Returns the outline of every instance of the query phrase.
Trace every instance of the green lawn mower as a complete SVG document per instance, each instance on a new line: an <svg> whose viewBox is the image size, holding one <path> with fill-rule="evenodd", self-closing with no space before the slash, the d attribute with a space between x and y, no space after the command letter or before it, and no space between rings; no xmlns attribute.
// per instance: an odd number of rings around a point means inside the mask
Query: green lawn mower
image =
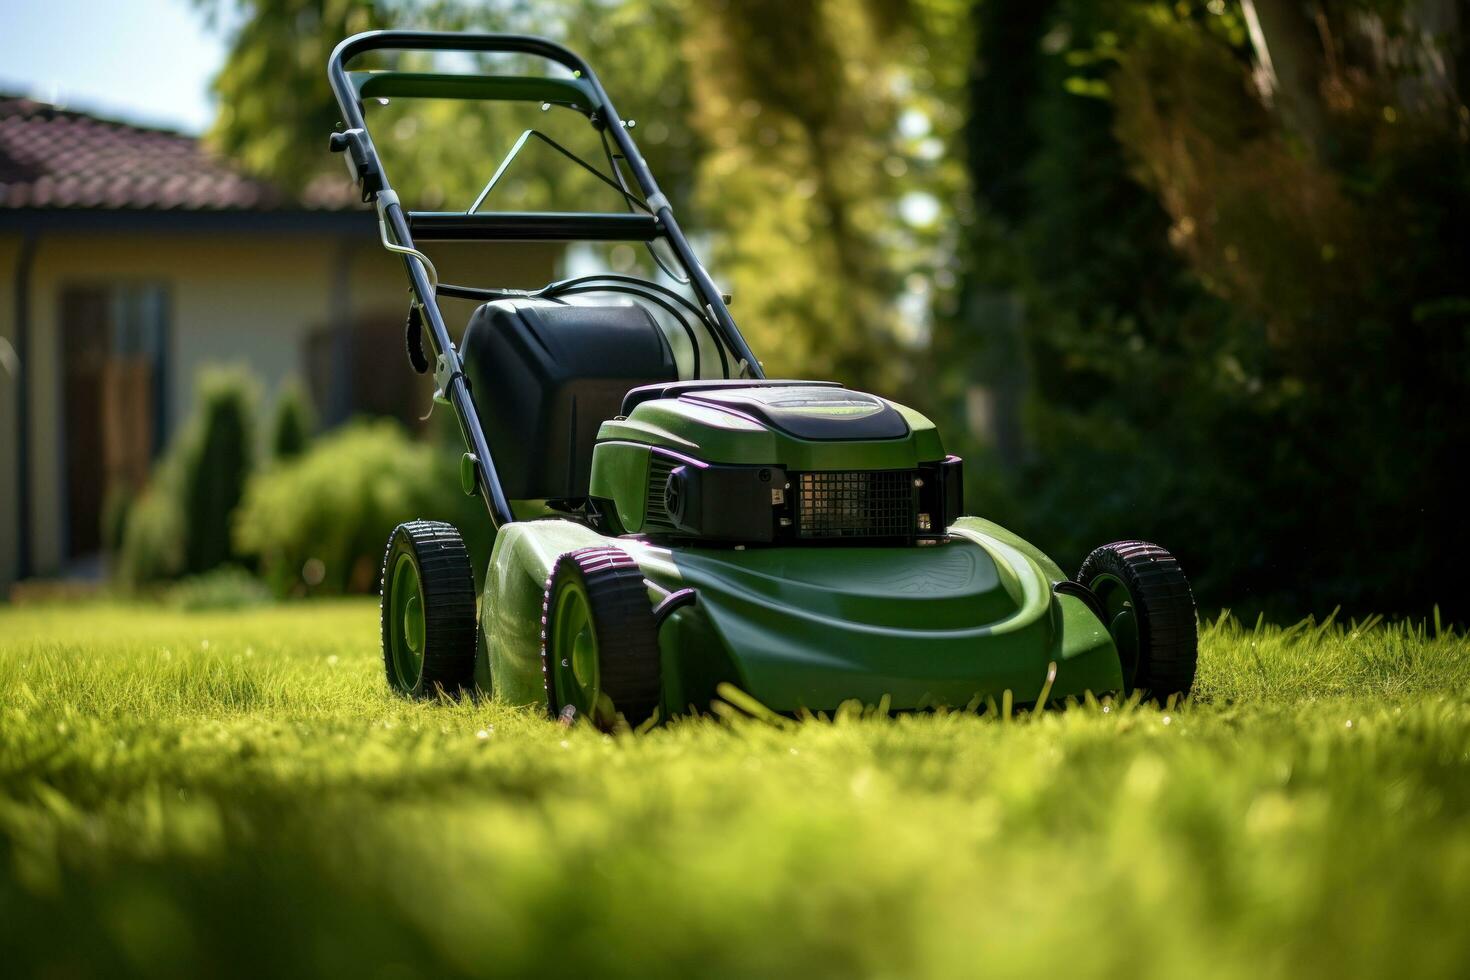
<svg viewBox="0 0 1470 980"><path fill-rule="evenodd" d="M364 196L377 209L383 246L401 256L412 288L406 343L413 368L434 375L437 399L451 407L463 437L462 486L484 502L497 535L477 608L470 558L456 528L429 520L402 524L391 534L382 571L382 643L388 682L413 697L473 690L607 728L703 709L733 688L777 713L830 711L849 700L901 710L1011 702L1017 704L1139 690L1161 699L1187 693L1195 675L1197 633L1193 596L1176 560L1158 546L1133 540L1104 545L1087 557L1074 580L1038 549L987 519L962 516L962 467L928 419L907 407L830 382L767 379L596 75L580 57L556 43L532 36L389 31L356 35L336 47L328 72L345 123L330 137ZM466 212L406 211L391 187L364 120L363 104L388 97L530 102L583 115L601 141L607 168L595 167L536 130L525 133ZM672 284L614 274L573 277L530 291L444 284L419 244L430 241L634 242L646 244ZM488 212L480 207L520 147L536 136L594 174L627 205L623 212ZM361 54L384 51L446 52L480 67L493 52L550 65L545 75L346 69ZM437 301L443 296L479 302L456 348Z"/></svg>

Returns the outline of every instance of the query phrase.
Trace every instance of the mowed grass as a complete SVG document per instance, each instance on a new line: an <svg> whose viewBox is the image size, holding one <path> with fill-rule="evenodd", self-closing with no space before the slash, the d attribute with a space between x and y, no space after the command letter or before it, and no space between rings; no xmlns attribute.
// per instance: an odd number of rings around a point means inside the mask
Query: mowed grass
<svg viewBox="0 0 1470 980"><path fill-rule="evenodd" d="M0 946L5 976L350 974L369 977L482 975L693 976L1126 976L1131 977L1464 976L1470 968L1470 647L1463 636L1429 626L1207 627L1196 701L1174 709L1096 703L1012 718L957 713L880 719L858 711L787 726L714 719L681 721L639 737L607 737L493 703L409 703L387 694L380 675L375 604L340 602L187 614L158 607L67 606L0 609Z"/></svg>

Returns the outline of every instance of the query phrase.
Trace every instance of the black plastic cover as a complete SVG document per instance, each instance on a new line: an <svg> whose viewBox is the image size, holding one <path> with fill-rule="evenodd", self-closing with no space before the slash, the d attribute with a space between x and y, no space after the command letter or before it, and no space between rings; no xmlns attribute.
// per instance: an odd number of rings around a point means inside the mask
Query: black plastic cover
<svg viewBox="0 0 1470 980"><path fill-rule="evenodd" d="M708 379L680 381L643 386L630 390L624 398L621 415L629 416L638 405L648 401L676 397L681 395L755 387L812 387L843 388L839 382L820 381L756 379Z"/></svg>
<svg viewBox="0 0 1470 980"><path fill-rule="evenodd" d="M921 534L942 533L963 514L963 462L958 456L950 455L938 462L921 464L918 472L922 481L918 502Z"/></svg>
<svg viewBox="0 0 1470 980"><path fill-rule="evenodd" d="M797 438L813 440L877 440L903 438L910 433L904 417L886 401L869 394L825 385L803 384L787 386L746 387L732 390L702 390L680 393L680 399L739 413Z"/></svg>
<svg viewBox="0 0 1470 980"><path fill-rule="evenodd" d="M668 521L673 525L675 534L701 540L755 543L769 543L775 539L779 514L772 490L782 491L778 496L784 499L784 488L787 482L785 470L779 467L725 466L685 460L674 467L668 475L662 497Z"/></svg>
<svg viewBox="0 0 1470 980"><path fill-rule="evenodd" d="M593 447L601 423L617 415L629 387L677 380L677 366L666 336L645 308L637 305L583 306L526 300L492 302L481 307L471 316L461 346L465 375L509 499L577 499L587 496Z"/></svg>

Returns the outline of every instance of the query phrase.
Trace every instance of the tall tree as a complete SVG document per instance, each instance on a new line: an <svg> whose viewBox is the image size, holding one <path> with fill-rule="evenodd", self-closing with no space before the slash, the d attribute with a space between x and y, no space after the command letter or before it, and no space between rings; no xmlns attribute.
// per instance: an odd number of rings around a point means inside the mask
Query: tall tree
<svg viewBox="0 0 1470 980"><path fill-rule="evenodd" d="M231 51L213 86L221 107L208 139L222 151L250 168L295 188L304 188L311 178L325 171L322 149L327 135L339 118L324 72L329 54L341 39L356 32L387 27L392 21L392 6L383 0L248 0L230 41ZM211 16L220 17L222 0L196 0Z"/></svg>
<svg viewBox="0 0 1470 980"><path fill-rule="evenodd" d="M948 31L963 17L962 4L848 0L794 5L773 0L692 7L686 43L693 72L694 122L710 148L700 168L701 210L717 233L717 254L733 285L742 322L776 374L814 373L889 392L915 386L913 351L904 342L908 326L896 301L907 275L932 273L950 174L919 150L902 125L907 115L910 128L943 127L953 89L947 66L937 68Z"/></svg>
<svg viewBox="0 0 1470 980"><path fill-rule="evenodd" d="M327 56L341 39L363 30L399 28L550 34L582 51L603 73L625 118L643 115L656 123L639 133L641 146L676 201L688 198L697 145L683 124L687 103L676 0L644 0L614 6L597 0L488 0L245 0L226 61L214 83L221 109L208 138L221 151L256 171L310 196L315 182L341 184L341 163L325 153L325 139L341 116L326 79ZM596 138L579 119L562 119L561 111L543 116L533 108L406 100L387 107L371 106L370 121L395 183L430 206L472 198L524 127L550 128L558 137L574 132L575 151L594 158L601 151ZM546 206L554 193L586 198L601 188L593 180L532 149L497 193L530 207ZM429 66L435 62L427 55L378 53L368 56L360 67ZM222 20L221 0L195 0L197 4ZM511 62L516 70L544 71L533 59L519 58Z"/></svg>
<svg viewBox="0 0 1470 980"><path fill-rule="evenodd" d="M1026 463L1003 470L995 490L1017 524L1065 554L1122 534L1155 536L1185 555L1205 602L1270 602L1288 615L1341 603L1355 609L1423 613L1436 600L1464 619L1470 608L1435 586L1470 542L1456 513L1464 486L1435 473L1470 440L1463 412L1470 316L1462 275L1470 250L1463 214L1470 214L1470 130L1456 84L1466 47L1440 4L1387 1L1170 4L1124 0L1058 0L1011 55L994 47L1038 12L1024 3L1006 20L1003 0L980 3L977 69L1014 87L1015 101L984 89L973 94L971 125L978 134L1009 120L1028 128L1012 142L971 147L978 206L970 273L983 290L1019 297L1021 346L1033 374L1023 413ZM991 341L994 325L972 314L951 331L958 341L1011 365L1016 355Z"/></svg>
<svg viewBox="0 0 1470 980"><path fill-rule="evenodd" d="M964 0L831 0L810 4L696 4L672 0L543 0L533 5L504 0L484 4L382 0L359 6L339 0L248 0L246 15L216 86L223 108L211 137L221 149L291 186L309 187L313 180L339 181L340 166L322 151L322 140L338 114L324 80L325 58L338 39L353 31L386 25L548 33L582 51L598 69L625 117L639 120L638 142L673 200L695 220L688 223L714 247L716 276L736 293L736 314L772 370L784 374L822 374L891 391L913 380L912 321L896 302L907 276L932 272L943 253L942 190L954 184L955 171L917 149L921 139L899 126L906 111L935 129L957 122L942 56L946 36L964 13ZM471 198L526 122L503 107L404 104L372 109L386 136L378 141L395 183L431 206ZM544 151L530 150L495 193L502 207L606 206L606 190ZM532 120L589 157L600 151L588 128L573 119L561 130L554 114ZM907 194L914 220L904 222L898 204Z"/></svg>

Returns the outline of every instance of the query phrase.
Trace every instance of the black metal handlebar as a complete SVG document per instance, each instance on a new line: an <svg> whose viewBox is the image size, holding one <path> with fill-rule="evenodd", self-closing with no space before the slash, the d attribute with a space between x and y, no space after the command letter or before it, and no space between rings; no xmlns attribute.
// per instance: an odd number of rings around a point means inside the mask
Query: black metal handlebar
<svg viewBox="0 0 1470 980"><path fill-rule="evenodd" d="M417 300L425 311L429 338L437 356L436 379L454 408L465 439L476 459L480 488L496 527L514 520L461 369L460 360L435 299L427 261L414 247L412 233L416 228L427 239L523 240L527 238L586 240L628 236L634 241L664 236L702 306L712 317L722 340L741 362L747 377L764 378L762 368L737 327L720 292L698 260L648 166L594 71L579 55L557 43L538 36L417 31L373 31L347 38L334 49L328 61L328 76L346 127L333 138L333 149L349 151L349 163L367 200L374 202L397 251L401 253ZM587 93L591 106L576 106L609 134L653 213L620 215L504 214L443 215L405 212L392 189L363 117L360 91L346 65L356 57L376 50L520 53L543 57L572 71L577 91ZM456 76L412 75L408 95L433 96L435 84ZM496 98L520 99L535 94L541 87L529 84L494 86ZM450 82L460 94L449 97L472 97L463 83ZM362 84L388 85L386 76Z"/></svg>
<svg viewBox="0 0 1470 980"><path fill-rule="evenodd" d="M417 239L427 241L604 241L649 242L662 234L654 215L630 213L504 212L415 212L408 213L409 227Z"/></svg>

